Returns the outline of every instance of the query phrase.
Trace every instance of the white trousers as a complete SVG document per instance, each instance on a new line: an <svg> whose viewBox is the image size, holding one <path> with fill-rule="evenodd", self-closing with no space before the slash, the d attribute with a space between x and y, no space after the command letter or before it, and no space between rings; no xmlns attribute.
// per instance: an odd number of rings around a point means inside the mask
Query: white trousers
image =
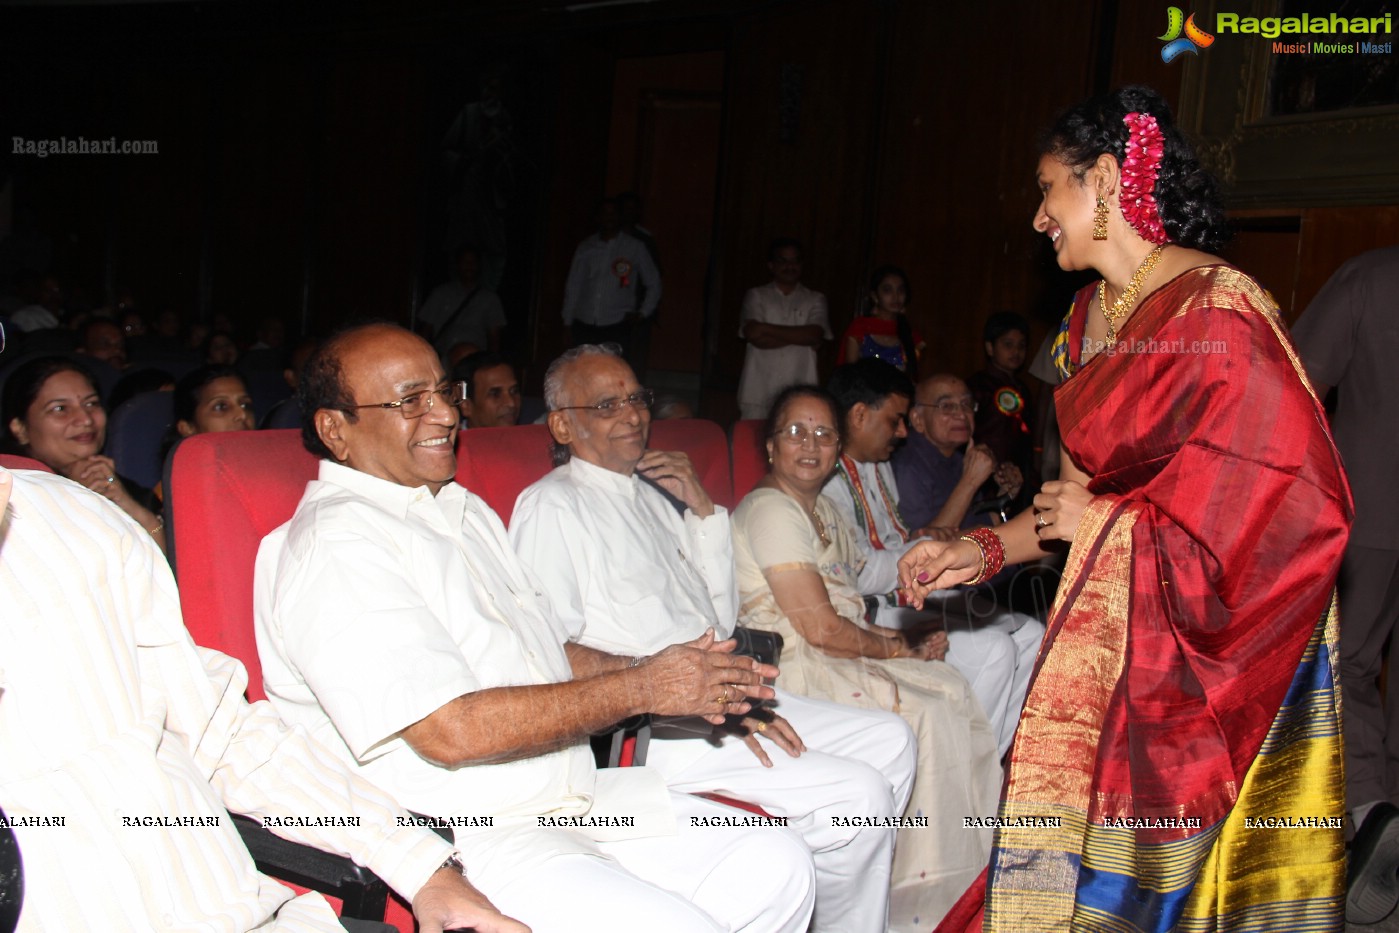
<svg viewBox="0 0 1399 933"><path fill-rule="evenodd" d="M463 855L471 880L504 913L522 921L538 933L567 930L576 933L805 933L814 909L815 881L810 852L792 828L695 826L691 818L746 816L744 812L686 794L672 794L678 829L678 835L596 843L605 856L577 853L554 855L524 871L512 870L509 859L494 862L485 857L473 865L472 852L464 848Z"/></svg>
<svg viewBox="0 0 1399 933"><path fill-rule="evenodd" d="M719 793L760 806L771 815L786 817L810 849L815 863L817 890L813 930L824 933L881 933L886 929L895 828L849 825L868 818L900 817L911 793L917 760L916 740L911 729L899 715L802 697L778 690L774 710L790 722L808 750L795 759L766 739L759 738L773 765L766 769L739 736L727 736L718 742L673 728L657 728L649 747L646 764L663 774L671 791Z"/></svg>
<svg viewBox="0 0 1399 933"><path fill-rule="evenodd" d="M935 618L941 621L948 635L949 647L945 660L966 678L982 706L997 740L998 753L1003 757L1009 751L1020 716L1038 652L1045 630L1044 625L1032 616L1001 609L980 616L965 611L961 593L955 591L948 596L956 601L957 612L942 613L935 601L937 594L931 594L924 610L880 606L877 618L879 624L894 628L911 628Z"/></svg>

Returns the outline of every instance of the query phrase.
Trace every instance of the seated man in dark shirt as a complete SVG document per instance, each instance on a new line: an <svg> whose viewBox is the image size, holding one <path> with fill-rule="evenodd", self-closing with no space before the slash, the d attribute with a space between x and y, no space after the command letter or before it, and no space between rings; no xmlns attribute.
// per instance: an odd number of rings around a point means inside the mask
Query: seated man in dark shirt
<svg viewBox="0 0 1399 933"><path fill-rule="evenodd" d="M988 446L974 442L976 403L966 383L952 374L937 374L920 381L909 416L910 431L906 443L894 452L892 462L902 515L909 527L935 526L953 537L960 528L990 525L992 512L968 515L980 489L994 478L993 493L1013 498L1019 493L1023 479L1019 469L1012 463L998 462Z"/></svg>

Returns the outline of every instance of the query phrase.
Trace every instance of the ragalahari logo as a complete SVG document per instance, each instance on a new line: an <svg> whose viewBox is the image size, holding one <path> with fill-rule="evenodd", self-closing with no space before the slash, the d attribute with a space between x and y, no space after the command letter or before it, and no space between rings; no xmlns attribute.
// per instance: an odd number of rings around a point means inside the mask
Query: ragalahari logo
<svg viewBox="0 0 1399 933"><path fill-rule="evenodd" d="M1164 63L1169 63L1185 51L1197 55L1197 48L1208 48L1215 40L1214 36L1204 32L1195 24L1193 13L1186 17L1180 8L1172 6L1168 8L1168 28L1165 34L1157 38L1166 43L1160 52Z"/></svg>

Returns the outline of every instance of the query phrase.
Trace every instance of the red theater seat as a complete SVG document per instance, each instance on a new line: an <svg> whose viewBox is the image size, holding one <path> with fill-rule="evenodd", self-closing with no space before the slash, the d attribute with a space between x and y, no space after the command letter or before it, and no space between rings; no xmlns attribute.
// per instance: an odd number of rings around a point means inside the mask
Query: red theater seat
<svg viewBox="0 0 1399 933"><path fill-rule="evenodd" d="M652 421L648 447L658 450L683 451L690 457L702 485L714 501L730 509L734 503L727 440L721 426L711 421L699 419Z"/></svg>
<svg viewBox="0 0 1399 933"><path fill-rule="evenodd" d="M253 627L253 570L258 546L265 535L291 518L308 482L316 477L318 460L303 448L298 430L200 434L181 442L173 460L167 526L171 528L184 621L196 642L238 658L249 670L249 700L265 699Z"/></svg>
<svg viewBox="0 0 1399 933"><path fill-rule="evenodd" d="M739 420L733 425L731 449L732 459L733 497L736 504L748 494L767 473L766 450L762 433L766 421L758 419Z"/></svg>
<svg viewBox="0 0 1399 933"><path fill-rule="evenodd" d="M525 488L552 470L550 454L550 435L546 426L531 424L500 428L481 428L461 431L458 436L456 481L483 499L499 516L504 524L508 525L516 499Z"/></svg>
<svg viewBox="0 0 1399 933"><path fill-rule="evenodd" d="M166 520L175 559L184 621L196 643L238 658L248 670L250 701L265 700L253 624L253 581L256 552L264 536L291 518L308 482L317 476L318 460L303 448L298 430L198 434L181 442L171 463ZM385 903L388 888L371 873L344 859L289 843L254 824L238 824L260 869L304 892L309 886L324 893L338 912L363 919L383 919L409 933L414 929L410 913L396 898Z"/></svg>
<svg viewBox="0 0 1399 933"><path fill-rule="evenodd" d="M52 473L54 471L45 464L37 460L20 455L0 454L0 466L10 470L21 469Z"/></svg>

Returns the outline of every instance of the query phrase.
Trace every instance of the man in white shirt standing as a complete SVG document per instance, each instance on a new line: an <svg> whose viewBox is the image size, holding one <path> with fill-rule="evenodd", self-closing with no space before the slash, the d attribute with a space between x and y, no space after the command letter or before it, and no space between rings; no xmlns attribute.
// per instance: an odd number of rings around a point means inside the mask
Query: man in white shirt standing
<svg viewBox="0 0 1399 933"><path fill-rule="evenodd" d="M596 769L586 737L640 712L719 718L749 712L748 699L773 695L760 681L777 670L712 648L713 633L646 657L625 657L570 645L538 583L513 554L499 519L480 499L455 483L456 395L430 345L400 328L376 324L344 332L318 350L302 372L303 439L323 461L291 521L268 536L259 552L254 595L265 691L286 719L304 725L336 754L412 810L448 820L475 882L507 911L542 930L805 931L814 901L812 861L799 837L784 828L726 824L736 811L668 790L651 768Z"/></svg>
<svg viewBox="0 0 1399 933"><path fill-rule="evenodd" d="M586 345L566 352L545 374L545 393L556 451L568 460L522 493L513 514L509 535L522 559L541 582L571 640L596 649L623 654L648 654L694 638L711 628L725 637L733 630L739 606L728 512L709 498L685 453L647 451L651 397L622 358L601 347ZM727 793L791 820L812 850L818 874L815 931L882 933L888 926L888 889L895 828L911 791L915 762L914 737L898 715L808 699L778 691L775 716L762 710L732 724L737 735L658 725L647 756L672 790Z"/></svg>
<svg viewBox="0 0 1399 933"><path fill-rule="evenodd" d="M816 348L831 337L825 296L801 284L802 268L802 247L796 239L779 237L770 245L768 267L773 276L772 283L747 290L743 302L739 334L748 344L738 390L738 402L742 419L765 419L773 401L782 390L792 385L817 383Z"/></svg>
<svg viewBox="0 0 1399 933"><path fill-rule="evenodd" d="M644 243L623 231L621 214L617 202L611 198L601 201L596 212L598 232L583 240L576 249L566 281L562 315L564 325L571 327L572 344L615 342L627 350L634 322L652 317L660 300L662 287L659 274ZM643 295L638 304L638 289Z"/></svg>
<svg viewBox="0 0 1399 933"><path fill-rule="evenodd" d="M928 622L937 612L949 637L946 661L961 672L971 684L995 733L1002 756L1010 749L1045 626L1033 617L973 601L965 590L948 591L941 605L929 600L923 612L897 606L898 560L917 538L934 534L938 528L909 529L900 514L897 484L890 461L897 440L907 436L907 416L915 389L905 374L881 360L867 358L836 368L828 388L845 410L841 452L835 473L822 490L854 532L866 559L857 579L861 594L878 600L878 624L899 628Z"/></svg>

